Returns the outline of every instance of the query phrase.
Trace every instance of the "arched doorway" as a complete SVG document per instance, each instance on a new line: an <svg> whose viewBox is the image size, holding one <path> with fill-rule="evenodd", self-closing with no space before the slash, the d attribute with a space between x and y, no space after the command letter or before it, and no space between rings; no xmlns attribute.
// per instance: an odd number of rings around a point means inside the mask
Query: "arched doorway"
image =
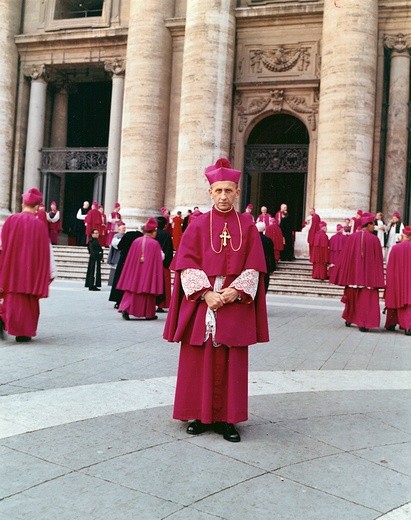
<svg viewBox="0 0 411 520"><path fill-rule="evenodd" d="M243 202L245 206L249 202L254 204L256 215L262 205L267 206L269 213L275 214L282 202L287 204L294 231L300 231L305 217L305 202L308 160L309 135L306 126L297 118L287 114L276 114L263 119L251 132L246 145L244 166L245 180L243 191Z"/></svg>

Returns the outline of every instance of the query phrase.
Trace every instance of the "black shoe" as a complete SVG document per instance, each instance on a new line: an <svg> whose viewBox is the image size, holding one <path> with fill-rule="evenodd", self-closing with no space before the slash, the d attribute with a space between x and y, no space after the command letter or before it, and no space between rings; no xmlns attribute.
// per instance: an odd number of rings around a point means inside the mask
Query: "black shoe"
<svg viewBox="0 0 411 520"><path fill-rule="evenodd" d="M233 424L225 422L215 423L215 431L218 433L222 434L224 439L230 442L240 442L241 438L238 432L234 426Z"/></svg>
<svg viewBox="0 0 411 520"><path fill-rule="evenodd" d="M0 317L0 338L1 340L5 339L5 332L4 323L2 319Z"/></svg>
<svg viewBox="0 0 411 520"><path fill-rule="evenodd" d="M359 327L359 331L362 332L369 332L369 328L361 327Z"/></svg>
<svg viewBox="0 0 411 520"><path fill-rule="evenodd" d="M117 309L119 308L119 303L115 303L114 308Z"/></svg>
<svg viewBox="0 0 411 520"><path fill-rule="evenodd" d="M126 311L122 311L122 318L127 321L131 320L130 319L129 315Z"/></svg>
<svg viewBox="0 0 411 520"><path fill-rule="evenodd" d="M351 323L347 321L345 321L345 326L347 327L351 327Z"/></svg>
<svg viewBox="0 0 411 520"><path fill-rule="evenodd" d="M162 308L158 307L156 311L158 313L165 313L166 311Z"/></svg>
<svg viewBox="0 0 411 520"><path fill-rule="evenodd" d="M149 318L145 318L147 322L148 321L157 320L158 318L158 316L156 315L153 317Z"/></svg>
<svg viewBox="0 0 411 520"><path fill-rule="evenodd" d="M389 331L394 331L396 330L396 326L394 325L386 327L386 330Z"/></svg>
<svg viewBox="0 0 411 520"><path fill-rule="evenodd" d="M32 338L28 336L16 336L15 340L17 341L15 342L30 342Z"/></svg>
<svg viewBox="0 0 411 520"><path fill-rule="evenodd" d="M95 288L93 287L89 287L89 289L87 290L91 291L95 291Z"/></svg>
<svg viewBox="0 0 411 520"><path fill-rule="evenodd" d="M101 289L99 289L99 288L95 286L93 290L96 291L101 291Z"/></svg>
<svg viewBox="0 0 411 520"><path fill-rule="evenodd" d="M411 329L405 329L405 335L410 336L411 336Z"/></svg>
<svg viewBox="0 0 411 520"><path fill-rule="evenodd" d="M207 431L208 430L208 426L204 424L199 420L193 420L188 426L186 430L187 433L193 435L198 435L203 433Z"/></svg>

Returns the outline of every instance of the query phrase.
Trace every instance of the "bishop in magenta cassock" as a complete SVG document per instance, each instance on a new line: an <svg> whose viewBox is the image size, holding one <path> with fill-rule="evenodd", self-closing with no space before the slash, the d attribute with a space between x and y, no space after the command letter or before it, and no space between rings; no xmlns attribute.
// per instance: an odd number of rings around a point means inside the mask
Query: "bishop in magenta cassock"
<svg viewBox="0 0 411 520"><path fill-rule="evenodd" d="M164 338L171 342L181 342L180 354L173 417L180 420L194 420L188 425L187 433L196 435L210 429L222 434L227 441L240 442L240 436L233 423L248 420L248 345L268 341L268 329L263 274L267 271L260 236L251 218L234 210L234 203L239 194L238 184L241 172L232 169L228 159L219 159L216 164L207 168L205 174L210 184L209 192L214 204L211 210L193 220L184 233L178 250L171 266L175 273L174 287L171 305L164 332Z"/></svg>
<svg viewBox="0 0 411 520"><path fill-rule="evenodd" d="M309 231L308 229L307 241L309 245L309 259L312 264L313 262L312 257L315 237L317 232L320 228L320 221L321 221L320 217L316 212L315 208L310 208L310 215L311 217Z"/></svg>
<svg viewBox="0 0 411 520"><path fill-rule="evenodd" d="M124 292L119 307L119 312L121 312L124 319L129 320L130 315L148 320L153 320L157 318L156 313L156 297L163 294L164 287L163 282L163 257L160 244L155 240L158 224L156 218L150 217L144 226L143 231L143 236L133 241L128 254L116 288Z"/></svg>
<svg viewBox="0 0 411 520"><path fill-rule="evenodd" d="M48 297L49 287L50 282L54 275L51 271L51 248L47 229L43 222L35 217L38 206L42 199L42 195L37 188L32 188L22 195L22 212L9 216L3 226L1 233L0 276L1 297L4 298L0 326L10 334L16 336L16 341L21 342L30 341L36 334L40 311L38 299Z"/></svg>
<svg viewBox="0 0 411 520"><path fill-rule="evenodd" d="M406 335L411 335L411 226L406 226L402 231L402 241L392 247L387 264L386 277L385 303L387 310L387 320L385 326L388 330L394 330L397 322L402 330L403 328Z"/></svg>
<svg viewBox="0 0 411 520"><path fill-rule="evenodd" d="M344 232L344 228L341 224L337 224L336 229L336 233L329 238L330 256L330 264L328 270L330 284L335 282L335 266L337 263L342 250L346 242L348 236Z"/></svg>
<svg viewBox="0 0 411 520"><path fill-rule="evenodd" d="M353 323L359 326L360 332L366 332L371 328L379 327L380 323L379 289L385 287L382 250L379 240L373 233L374 227L374 213L363 213L361 220L361 227L358 227L357 232L349 236L336 264L333 283L345 287L342 302L346 304L342 316L345 320L348 327Z"/></svg>
<svg viewBox="0 0 411 520"><path fill-rule="evenodd" d="M318 225L318 230L315 235L312 245L312 249L311 260L313 264L312 273L312 278L315 279L326 280L328 277L329 251L329 240L326 232L327 230L327 223L321 220Z"/></svg>

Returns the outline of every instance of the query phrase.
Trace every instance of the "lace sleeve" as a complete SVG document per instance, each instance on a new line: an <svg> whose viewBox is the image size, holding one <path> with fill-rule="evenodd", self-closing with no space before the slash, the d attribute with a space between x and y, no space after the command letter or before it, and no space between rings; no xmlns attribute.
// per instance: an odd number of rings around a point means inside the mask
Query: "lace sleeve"
<svg viewBox="0 0 411 520"><path fill-rule="evenodd" d="M203 289L211 288L211 285L205 272L199 269L194 269L190 268L182 271L181 274L181 281L183 290L186 296L187 297Z"/></svg>
<svg viewBox="0 0 411 520"><path fill-rule="evenodd" d="M240 274L230 285L230 286L249 295L254 299L258 288L259 276L259 272L253 269L247 269Z"/></svg>

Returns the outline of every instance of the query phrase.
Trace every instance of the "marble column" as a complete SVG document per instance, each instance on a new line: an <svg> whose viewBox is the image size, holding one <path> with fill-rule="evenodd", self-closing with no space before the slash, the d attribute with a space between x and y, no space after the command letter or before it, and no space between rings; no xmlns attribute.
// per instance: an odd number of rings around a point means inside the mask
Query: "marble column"
<svg viewBox="0 0 411 520"><path fill-rule="evenodd" d="M387 35L384 39L384 45L391 50L389 96L387 123L387 132L385 158L383 206L384 215L387 219L394 211L399 211L402 215L405 208L407 164L408 132L410 89L410 59L411 37L401 34L394 36Z"/></svg>
<svg viewBox="0 0 411 520"><path fill-rule="evenodd" d="M17 86L18 64L18 55L16 47L14 43L14 36L19 32L20 26L22 0L0 0L0 67L1 71L0 80L0 155L1 159L0 174L0 223L10 214L9 208L10 206L10 192L13 170L13 143Z"/></svg>
<svg viewBox="0 0 411 520"><path fill-rule="evenodd" d="M59 85L54 97L52 119L51 140L51 147L66 147L67 143L67 134L68 112L68 93L67 88L63 85Z"/></svg>
<svg viewBox="0 0 411 520"><path fill-rule="evenodd" d="M125 81L119 187L119 201L122 206L122 216L129 227L133 227L144 222L150 216L158 214L164 200L164 193L167 147L168 123L172 54L172 44L171 35L165 24L165 19L173 17L174 11L174 2L161 0L133 0L130 4L126 62L127 70Z"/></svg>
<svg viewBox="0 0 411 520"><path fill-rule="evenodd" d="M373 148L377 56L378 2L374 0L345 0L339 3L331 1L324 2L321 68L321 80L319 114L317 159L314 206L325 220L335 223L346 217L354 214L357 209L369 210Z"/></svg>
<svg viewBox="0 0 411 520"><path fill-rule="evenodd" d="M223 0L219 2L212 0L187 0L187 10L184 48L177 170L176 196L175 201L176 207L185 211L187 207L199 206L206 209L211 206L203 170L221 156L229 157L235 44L235 17L234 13L236 2L232 0Z"/></svg>
<svg viewBox="0 0 411 520"><path fill-rule="evenodd" d="M31 77L31 82L29 108L27 134L26 150L24 174L24 191L31 187L40 187L41 149L44 144L44 131L46 104L47 85L45 64L38 66L33 66L30 71L26 72L27 76Z"/></svg>
<svg viewBox="0 0 411 520"><path fill-rule="evenodd" d="M105 70L111 74L112 80L112 90L108 147L107 165L104 202L106 214L110 214L114 207L114 203L118 200L119 174L121 143L122 115L123 108L124 86L125 78L124 80L125 63L123 59L105 62Z"/></svg>

